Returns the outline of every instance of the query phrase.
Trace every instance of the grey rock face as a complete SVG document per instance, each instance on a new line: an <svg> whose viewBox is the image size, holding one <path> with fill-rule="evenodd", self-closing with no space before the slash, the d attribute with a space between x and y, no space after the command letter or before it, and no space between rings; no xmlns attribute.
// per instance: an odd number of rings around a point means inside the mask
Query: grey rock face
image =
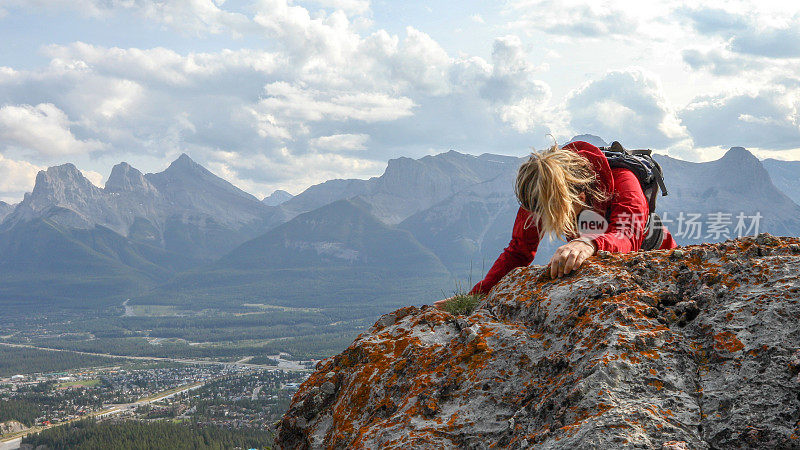
<svg viewBox="0 0 800 450"><path fill-rule="evenodd" d="M36 218L45 217L57 223L74 228L88 229L99 223L116 231L122 229L124 225L117 211L103 190L95 186L71 163L52 167L38 173L33 191L27 194L17 208L4 219L2 228L7 229L17 224Z"/></svg>
<svg viewBox="0 0 800 450"><path fill-rule="evenodd" d="M517 269L503 279L470 317L457 318L431 307L405 308L383 318L342 353L319 364L317 372L302 385L278 428L277 443L284 448L536 448L545 449L646 448L659 449L798 448L800 429L800 274L800 239L764 236L686 247L681 252L657 251L594 257L574 275L552 281L540 265Z"/></svg>
<svg viewBox="0 0 800 450"><path fill-rule="evenodd" d="M177 214L187 218L200 214L213 217L215 221L231 226L238 226L258 220L264 213L267 207L254 197L214 174L195 162L184 153L163 172L145 175L146 180L156 187L165 200L167 206Z"/></svg>
<svg viewBox="0 0 800 450"><path fill-rule="evenodd" d="M144 194L151 193L157 193L157 189L150 183L140 171L131 166L127 163L123 162L114 166L105 186L106 192L136 192Z"/></svg>

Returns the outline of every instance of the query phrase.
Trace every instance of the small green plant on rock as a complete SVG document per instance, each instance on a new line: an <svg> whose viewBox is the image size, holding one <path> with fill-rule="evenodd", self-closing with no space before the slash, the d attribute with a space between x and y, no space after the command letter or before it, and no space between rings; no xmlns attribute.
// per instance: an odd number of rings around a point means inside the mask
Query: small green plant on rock
<svg viewBox="0 0 800 450"><path fill-rule="evenodd" d="M453 315L470 315L475 309L479 302L483 299L483 295L479 294L471 294L461 292L463 293L457 293L453 296L444 304L443 309Z"/></svg>

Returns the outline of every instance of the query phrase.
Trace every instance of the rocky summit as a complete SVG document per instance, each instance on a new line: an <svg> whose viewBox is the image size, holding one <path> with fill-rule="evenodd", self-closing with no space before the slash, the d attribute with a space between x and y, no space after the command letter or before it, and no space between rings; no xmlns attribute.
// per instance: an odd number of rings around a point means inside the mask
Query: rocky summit
<svg viewBox="0 0 800 450"><path fill-rule="evenodd" d="M301 386L279 426L276 443L284 448L592 448L716 449L735 448L800 448L800 239L762 235L671 250L593 256L577 273L552 280L542 265L515 269L500 282L469 317L456 317L429 306L404 308L384 316L342 353L319 363L316 372Z"/></svg>

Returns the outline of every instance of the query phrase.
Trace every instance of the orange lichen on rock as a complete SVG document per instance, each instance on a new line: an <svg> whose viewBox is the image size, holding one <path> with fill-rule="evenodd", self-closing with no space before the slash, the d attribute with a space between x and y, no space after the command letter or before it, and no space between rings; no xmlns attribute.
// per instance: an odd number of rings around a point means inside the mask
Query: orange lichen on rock
<svg viewBox="0 0 800 450"><path fill-rule="evenodd" d="M795 348L800 308L796 297L785 296L800 287L800 239L760 236L682 248L678 250L595 256L575 274L552 281L544 267L529 266L510 272L469 317L455 317L431 307L408 307L385 315L343 352L319 364L316 372L301 386L279 426L276 443L283 448L435 448L474 447L617 448L623 445L646 448L672 441L685 442L688 448L732 448L745 441L774 448L792 447L799 430L788 430L780 411L749 412L750 404L764 404L764 395L771 395L769 404L788 405L800 402L793 390L800 371L800 350ZM747 429L751 423L760 423L758 431Z"/></svg>
<svg viewBox="0 0 800 450"><path fill-rule="evenodd" d="M725 331L714 335L714 342L715 340L714 348L720 351L726 351L729 353L733 353L742 350L744 347L743 343L737 338L735 334L729 331Z"/></svg>

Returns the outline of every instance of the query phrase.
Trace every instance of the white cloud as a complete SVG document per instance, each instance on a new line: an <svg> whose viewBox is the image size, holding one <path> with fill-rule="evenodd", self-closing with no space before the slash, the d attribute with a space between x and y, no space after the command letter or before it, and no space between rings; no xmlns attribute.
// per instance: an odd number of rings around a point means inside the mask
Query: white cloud
<svg viewBox="0 0 800 450"><path fill-rule="evenodd" d="M351 150L366 150L366 143L370 137L365 134L334 134L336 135L324 136L312 139L309 142L312 148L328 151Z"/></svg>
<svg viewBox="0 0 800 450"><path fill-rule="evenodd" d="M49 45L44 50L45 55L51 58L51 65L73 68L81 68L98 74L143 82L149 85L162 84L168 87L179 87L190 88L200 82L207 81L217 81L220 77L237 75L243 72L262 75L274 73L280 66L279 56L274 53L251 49L225 50L215 53L190 53L182 55L172 50L160 47L149 49L130 48L126 49L115 47L109 48L78 42L67 45Z"/></svg>
<svg viewBox="0 0 800 450"><path fill-rule="evenodd" d="M550 133L561 133L567 126L562 110L549 104L552 95L548 85L535 77L542 69L530 61L521 38L506 35L495 42L491 61L464 54L452 56L428 34L411 26L398 36L383 30L367 30L351 15L363 10L369 3L324 0L310 4L324 9L311 12L300 4L283 0L257 0L252 9L254 31L242 25L239 29L270 40L269 50L238 49L209 52L181 52L168 48L119 48L79 42L45 46L41 52L51 63L36 69L20 70L0 68L0 94L9 104L26 105L48 104L59 112L49 120L61 126L61 148L36 141L37 162L58 163L57 155L104 144L102 158L124 158L131 153L151 161L185 151L209 157L204 161L230 173L242 187L255 186L265 194L290 182L299 191L299 180L314 183L351 174L379 172L380 161L399 156L420 156L435 148L469 151L523 151ZM133 0L127 4L84 1L85 14L111 14L126 8L144 14L153 2ZM216 152L234 153L243 158L275 159L274 172L244 167L210 156ZM199 12L207 2L179 1L169 6ZM209 19L207 31L223 22ZM56 133L36 134L38 141ZM59 152L42 153L45 148L58 148ZM344 172L335 174L326 164Z"/></svg>
<svg viewBox="0 0 800 450"><path fill-rule="evenodd" d="M574 37L599 38L614 36L626 36L637 33L637 22L629 14L630 8L625 8L617 2L602 1L592 2L587 2L579 0L514 0L509 3L507 14L512 17L510 24L512 28L524 31L536 29L552 34Z"/></svg>
<svg viewBox="0 0 800 450"><path fill-rule="evenodd" d="M308 62L310 58L319 57L325 57L327 63L332 62L342 64L347 62L346 58L353 53L359 43L359 36L352 27L347 15L342 11L337 11L321 17L312 18L308 10L300 6L290 5L287 0L258 0L258 9L253 21L274 37L278 39L285 48L287 54L293 59L300 62Z"/></svg>
<svg viewBox="0 0 800 450"><path fill-rule="evenodd" d="M359 15L367 13L370 8L370 0L308 0L312 3L328 9L339 10L345 11L349 14Z"/></svg>
<svg viewBox="0 0 800 450"><path fill-rule="evenodd" d="M172 0L168 1L150 0L5 0L6 6L50 11L57 10L73 10L90 17L101 18L120 12L129 11L149 20L169 26L177 30L193 34L199 34L208 33L215 34L227 31L237 36L250 26L250 20L243 14L223 10L219 6L224 2L216 2L212 0Z"/></svg>
<svg viewBox="0 0 800 450"><path fill-rule="evenodd" d="M678 15L687 19L696 31L702 34L720 37L730 50L737 53L775 58L793 58L800 57L800 6L785 1L778 5L765 2L756 7L748 2L715 2L704 2L703 6L694 8L682 7L677 9Z"/></svg>
<svg viewBox="0 0 800 450"><path fill-rule="evenodd" d="M103 144L92 139L82 140L75 137L70 129L70 122L66 114L54 105L50 103L42 103L35 106L29 105L8 105L0 108L0 143L8 147L16 147L35 152L40 155L64 155L86 153L104 148Z"/></svg>
<svg viewBox="0 0 800 450"><path fill-rule="evenodd" d="M392 60L393 68L400 77L407 82L415 89L421 90L433 95L443 95L449 92L448 73L452 60L443 48L427 34L412 27L406 27L407 36L399 50Z"/></svg>
<svg viewBox="0 0 800 450"><path fill-rule="evenodd" d="M735 93L698 97L680 113L681 119L691 133L696 143L701 146L740 146L779 150L800 148L800 91L777 88L771 88L749 93Z"/></svg>
<svg viewBox="0 0 800 450"><path fill-rule="evenodd" d="M696 49L685 49L682 53L683 61L695 70L705 69L715 75L724 76L737 76L746 71L760 70L764 70L764 65L752 58L742 57L726 50L712 49L708 51L704 51Z"/></svg>
<svg viewBox="0 0 800 450"><path fill-rule="evenodd" d="M81 172L91 183L98 187L104 186L104 179L103 175L95 171L82 169Z"/></svg>
<svg viewBox="0 0 800 450"><path fill-rule="evenodd" d="M264 135L282 139L299 134L308 134L308 123L324 121L342 122L354 120L368 123L393 120L411 115L414 104L411 99L404 97L394 98L384 93L354 92L335 92L298 87L285 82L276 82L265 86L266 96L252 110Z"/></svg>
<svg viewBox="0 0 800 450"><path fill-rule="evenodd" d="M239 35L243 28L250 27L250 19L243 14L226 11L222 9L212 0L191 0L155 1L137 0L134 4L139 13L152 20L160 22L180 30L188 30L198 34L205 33L215 34L230 30L235 35Z"/></svg>
<svg viewBox="0 0 800 450"><path fill-rule="evenodd" d="M486 23L483 17L479 14L473 14L470 18L473 22L481 24L485 24Z"/></svg>
<svg viewBox="0 0 800 450"><path fill-rule="evenodd" d="M0 154L0 200L11 202L16 202L21 198L23 193L31 191L33 187L37 173L45 168L23 161L18 161L7 158L2 154Z"/></svg>
<svg viewBox="0 0 800 450"><path fill-rule="evenodd" d="M613 71L596 80L587 83L568 95L567 104L573 129L602 136L609 140L619 140L631 146L650 148L666 148L688 138L688 134L665 97L660 83L656 77L639 69L630 69L625 71Z"/></svg>
<svg viewBox="0 0 800 450"><path fill-rule="evenodd" d="M269 155L258 154L245 156L236 152L215 152L212 156L215 160L208 164L209 168L237 185L259 197L263 197L278 188L294 192L301 192L311 185L334 178L366 178L379 175L385 168L385 163L357 157L347 156L335 153L314 152L303 154L294 153L288 147L283 147ZM247 173L253 171L282 174L280 182L276 183L254 181Z"/></svg>

